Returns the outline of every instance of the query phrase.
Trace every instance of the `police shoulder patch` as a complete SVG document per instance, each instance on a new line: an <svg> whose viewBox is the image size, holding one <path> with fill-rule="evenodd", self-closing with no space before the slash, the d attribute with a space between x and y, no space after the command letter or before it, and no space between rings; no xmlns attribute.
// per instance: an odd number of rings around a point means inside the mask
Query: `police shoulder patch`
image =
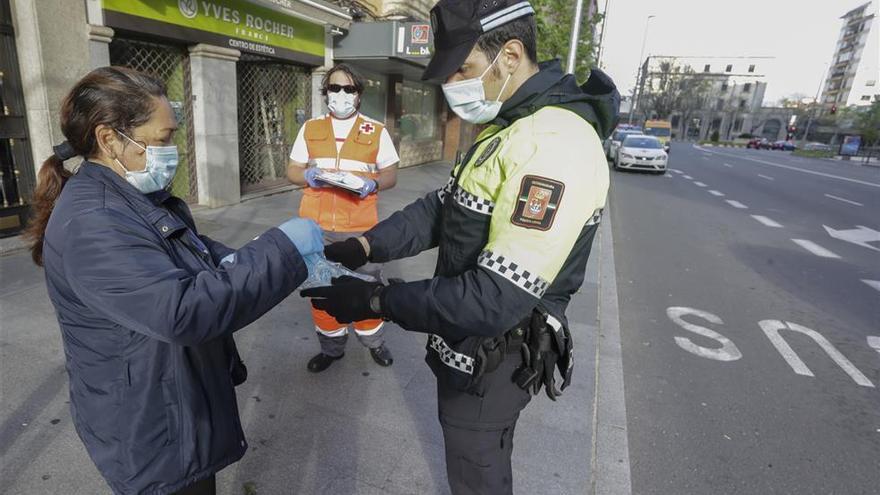
<svg viewBox="0 0 880 495"><path fill-rule="evenodd" d="M546 231L551 228L560 205L565 188L564 183L540 176L526 175L522 180L515 208L511 218L513 224L525 228Z"/></svg>
<svg viewBox="0 0 880 495"><path fill-rule="evenodd" d="M501 137L496 137L492 139L474 163L474 167L479 167L489 159L497 149L501 141Z"/></svg>

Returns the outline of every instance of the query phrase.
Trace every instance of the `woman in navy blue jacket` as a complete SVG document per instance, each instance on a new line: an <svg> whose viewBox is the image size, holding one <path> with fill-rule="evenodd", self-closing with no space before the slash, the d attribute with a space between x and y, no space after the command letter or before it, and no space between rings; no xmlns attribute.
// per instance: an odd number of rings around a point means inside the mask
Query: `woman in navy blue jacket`
<svg viewBox="0 0 880 495"><path fill-rule="evenodd" d="M266 232L236 251L197 233L186 203L165 192L177 166L177 151L172 140L177 125L162 83L149 75L117 66L94 70L75 85L61 107L61 129L67 139L41 167L30 232L34 262L45 267L48 290L60 324L70 384L71 411L75 427L88 452L115 494L214 493L214 474L242 457L246 448L233 386L244 378L231 335L261 316L289 295L308 275L303 257L323 250L320 230L312 221L295 218ZM86 158L73 175L63 167L63 160L78 156Z"/></svg>

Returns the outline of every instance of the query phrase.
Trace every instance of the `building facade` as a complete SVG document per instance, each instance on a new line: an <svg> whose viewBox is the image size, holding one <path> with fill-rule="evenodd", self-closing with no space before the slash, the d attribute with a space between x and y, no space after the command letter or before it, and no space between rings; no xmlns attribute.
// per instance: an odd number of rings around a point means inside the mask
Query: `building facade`
<svg viewBox="0 0 880 495"><path fill-rule="evenodd" d="M878 26L878 13L880 13L880 0L872 0L848 12L841 17L842 25L835 46L835 51L823 85L820 101L825 112L835 107L854 106L869 106L874 100L880 100L880 34L880 26Z"/></svg>
<svg viewBox="0 0 880 495"><path fill-rule="evenodd" d="M771 61L772 57L704 57L648 56L642 66L633 109L636 123L652 118L665 118L671 121L675 138L697 140L708 139L717 131L720 140L731 140L742 134L762 135L771 139L784 138L787 121L782 121L782 113L765 111L762 106L767 86L762 68Z"/></svg>

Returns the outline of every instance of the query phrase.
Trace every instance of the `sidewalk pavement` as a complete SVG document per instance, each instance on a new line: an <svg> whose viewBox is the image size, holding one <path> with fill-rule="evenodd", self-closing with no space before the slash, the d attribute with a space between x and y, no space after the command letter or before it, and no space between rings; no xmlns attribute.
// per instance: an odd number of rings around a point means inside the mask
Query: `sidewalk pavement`
<svg viewBox="0 0 880 495"><path fill-rule="evenodd" d="M218 474L218 494L303 494L447 494L442 435L437 419L434 377L423 360L426 336L387 325L387 343L395 358L393 367L381 368L373 363L368 352L351 336L345 358L318 375L307 372L306 361L319 350L306 301L295 294L235 336L250 373L247 382L237 389L243 424L250 447L243 460ZM42 271L31 265L27 251L0 257L0 315L0 494L109 494L71 425L64 357L53 309L47 297ZM523 412L517 428L513 462L515 494L584 494L590 492L593 465L596 380L596 352L599 243L597 239L582 290L573 298L568 312L577 349L574 382L555 404L541 392ZM271 195L220 209L197 209L195 214L200 231L235 248L298 212L299 191ZM401 170L397 187L381 194L380 214L383 218L420 196L445 184L449 171L448 164L438 163ZM386 275L411 280L432 276L436 255L434 251L386 265Z"/></svg>

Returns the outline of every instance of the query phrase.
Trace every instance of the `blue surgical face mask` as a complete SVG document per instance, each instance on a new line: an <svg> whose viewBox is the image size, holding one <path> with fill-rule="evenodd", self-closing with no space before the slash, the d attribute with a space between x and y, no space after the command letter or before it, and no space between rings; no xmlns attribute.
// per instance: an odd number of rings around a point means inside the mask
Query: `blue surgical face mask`
<svg viewBox="0 0 880 495"><path fill-rule="evenodd" d="M125 177L128 182L144 194L155 192L166 188L171 182L176 172L179 160L177 145L165 146L156 146L148 145L146 148L117 129L118 133L146 152L146 165L144 171L129 171L118 159L114 159L118 165L125 170Z"/></svg>
<svg viewBox="0 0 880 495"><path fill-rule="evenodd" d="M492 121L498 114L502 106L500 99L510 79L512 74L508 75L496 100L488 102L485 97L485 90L483 82L483 78L497 61L501 54L500 50L492 63L479 77L442 85L442 89L451 109L462 119L473 124L482 124Z"/></svg>

